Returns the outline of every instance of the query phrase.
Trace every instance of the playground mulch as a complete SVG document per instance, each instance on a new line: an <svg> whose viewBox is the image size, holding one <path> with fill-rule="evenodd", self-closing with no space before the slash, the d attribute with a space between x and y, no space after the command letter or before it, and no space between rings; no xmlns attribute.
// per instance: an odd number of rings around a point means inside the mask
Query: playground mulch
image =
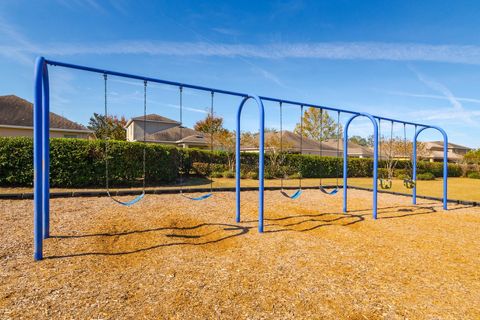
<svg viewBox="0 0 480 320"><path fill-rule="evenodd" d="M421 200L419 206L412 206L408 198L385 194L379 195L379 220L371 219L371 192L353 190L349 193L350 213L345 215L341 213L341 195L327 196L317 191L307 190L298 200L292 201L275 192L266 192L265 234L257 233L257 192L242 192L243 223L234 223L234 193L220 193L202 202L188 200L177 195L150 195L137 205L130 208L120 207L107 198L68 198L52 200L52 237L45 241L45 261L32 262L32 200L0 200L0 318L71 319L169 318L178 319L243 318L256 319L271 318L294 319L304 318L347 319L480 319L480 208L452 204L450 212L443 212L440 202Z"/></svg>

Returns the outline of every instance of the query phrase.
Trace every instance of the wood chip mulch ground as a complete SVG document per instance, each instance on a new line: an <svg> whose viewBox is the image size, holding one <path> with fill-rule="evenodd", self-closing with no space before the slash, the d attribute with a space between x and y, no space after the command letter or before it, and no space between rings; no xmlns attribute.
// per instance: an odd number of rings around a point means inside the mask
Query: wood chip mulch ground
<svg viewBox="0 0 480 320"><path fill-rule="evenodd" d="M52 237L45 241L45 260L34 263L32 257L32 228L33 212L31 200L0 200L0 319L32 318L39 319L137 319L147 318L186 319L406 319L480 319L480 208L457 205L445 213L440 202L419 201L419 205L413 206L408 198L384 194L379 195L379 220L371 219L371 192L353 190L349 193L350 213L341 214L341 195L328 196L314 190L308 190L297 200L289 200L277 192L266 192L265 234L257 233L257 192L242 192L242 223L234 223L234 193L219 193L204 201L192 201L176 195L147 195L143 201L130 208L118 206L107 198L68 198L51 200Z"/></svg>

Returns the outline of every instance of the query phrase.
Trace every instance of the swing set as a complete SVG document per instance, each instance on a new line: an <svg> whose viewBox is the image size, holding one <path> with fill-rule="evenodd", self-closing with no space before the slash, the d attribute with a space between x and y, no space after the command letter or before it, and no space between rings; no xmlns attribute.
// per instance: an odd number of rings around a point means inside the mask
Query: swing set
<svg viewBox="0 0 480 320"><path fill-rule="evenodd" d="M331 190L323 185L321 174L319 181L319 190L326 195L334 195L338 193L339 189L339 184L340 148L340 111L337 111L337 120L336 124L337 130L336 162L336 186ZM303 170L302 158L299 162L300 164L298 173L299 179L298 188L294 193L290 194L287 193L284 188L284 180L286 177L285 169L280 179L281 183L281 189L280 191L283 196L292 200L298 199L302 193L302 168ZM281 159L285 159L283 148L283 104L281 100L279 103L280 123L280 151ZM320 135L318 143L319 147L319 156L323 158L323 136L324 132L323 119L324 111L320 108L320 126L319 135ZM299 153L303 155L303 139L304 105L300 105L300 132ZM282 162L281 167L284 167Z"/></svg>
<svg viewBox="0 0 480 320"><path fill-rule="evenodd" d="M377 216L378 144L378 121L390 121L415 126L415 133L413 139L413 151L411 173L403 182L412 188L412 203L416 205L416 184L417 140L420 133L427 129L434 129L442 134L444 142L443 193L443 208L447 211L447 164L448 138L446 132L440 127L382 117L345 109L334 108L313 104L219 89L142 76L51 60L40 57L35 62L34 95L34 229L34 260L43 259L43 240L50 237L50 126L49 119L50 109L49 66L83 71L103 75L105 95L105 117L109 115L108 108L107 79L111 76L143 81L144 86L143 105L143 126L147 124L147 83L156 83L179 88L181 135L183 139L183 89L186 88L203 92L210 92L211 98L210 115L213 116L214 94L220 94L241 99L236 113L235 180L235 221L241 222L241 190L240 177L241 163L240 140L242 111L247 101L252 101L258 106L259 126L258 203L258 232L264 232L264 206L265 132L265 114L264 101L279 103L282 113L282 103L301 107L301 137L303 133L303 106L320 109L321 114L326 111L337 112L337 150L336 185L331 191L319 181L319 190L326 195L336 195L341 187L343 191L343 212L347 212L348 178L348 155L349 127L354 119L361 117L369 119L373 127L373 142L372 215L375 220ZM147 149L145 148L146 136L144 131L143 142L142 190L136 197L128 201L122 201L114 197L110 188L109 165L109 157L110 145L108 139L105 140L105 183L106 195L110 197L114 203L128 207L140 202L150 191L145 189L148 171L146 167ZM351 115L345 125L343 133L343 185L339 186L340 138L340 113ZM183 183L185 172L180 171L179 195L195 201L209 199L213 194L214 188L210 177L210 192L197 197L188 197ZM282 190L287 198L298 199L302 193L302 177L300 173L298 189L291 195ZM213 131L210 135L210 150L213 151ZM324 136L320 136L320 155L323 156L322 141ZM406 129L404 129L404 144L407 149ZM303 152L303 136L300 140L300 152ZM210 158L209 171L211 167L212 158ZM281 118L281 137L283 131ZM183 152L180 161L184 161Z"/></svg>
<svg viewBox="0 0 480 320"><path fill-rule="evenodd" d="M394 126L394 121L391 121L389 145L388 156L387 160L383 162L386 164L384 169L387 173L387 178L379 178L379 184L382 189L391 189L393 184L393 177L396 161L393 160L393 148L394 140L393 136ZM407 124L403 122L403 156L409 158L405 161L406 167L406 175L403 180L403 184L406 189L412 189L416 186L416 181L412 178L414 169L413 170L410 154L408 150L406 128ZM381 150L382 143L381 126L381 119L378 120L379 126L380 138L379 150ZM414 125L415 128L415 132L417 132L417 125ZM380 156L383 154L379 151Z"/></svg>

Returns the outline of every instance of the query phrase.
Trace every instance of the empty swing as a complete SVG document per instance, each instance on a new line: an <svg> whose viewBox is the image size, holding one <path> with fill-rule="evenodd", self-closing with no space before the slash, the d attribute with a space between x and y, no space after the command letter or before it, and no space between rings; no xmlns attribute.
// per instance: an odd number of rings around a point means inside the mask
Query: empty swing
<svg viewBox="0 0 480 320"><path fill-rule="evenodd" d="M388 162L385 167L387 171L387 178L380 178L379 181L380 187L383 189L391 189L392 187L392 181L393 177L392 172L393 168L390 168ZM389 144L388 161L392 161L392 151L393 129L393 120L391 123L390 139ZM379 119L380 144L380 151L379 153L381 158L382 153L381 152L382 141L381 136L381 119Z"/></svg>
<svg viewBox="0 0 480 320"><path fill-rule="evenodd" d="M406 157L408 155L407 165L408 169L406 170L411 171L407 173L407 177L403 179L403 183L406 188L408 189L412 189L415 187L416 183L413 179L413 170L412 159L408 153L407 142L406 128L406 124L404 122L404 152ZM417 129L417 128L416 124L415 127L415 133Z"/></svg>
<svg viewBox="0 0 480 320"><path fill-rule="evenodd" d="M144 105L143 124L144 128L143 133L143 163L142 186L142 190L141 194L129 201L121 201L112 196L109 189L109 161L108 163L109 138L108 123L107 126L107 135L105 141L105 172L106 192L110 199L111 199L118 204L126 206L131 206L140 201L145 196L146 178L146 149L145 145L146 141L146 134L145 130L146 124L146 116L147 100L146 96L147 90L147 81L144 81ZM107 74L104 74L104 89L105 121L108 117L107 88Z"/></svg>
<svg viewBox="0 0 480 320"><path fill-rule="evenodd" d="M210 192L196 197L191 197L185 194L183 186L184 171L184 152L180 152L180 194L181 196L190 200L199 201L204 200L210 198L213 194L213 181L211 175L211 166L213 155L213 129L210 133L210 154L208 166L207 170L210 176L209 178L210 182ZM184 139L183 134L183 88L181 85L179 88L179 100L180 122L180 140ZM211 93L211 102L209 116L213 118L214 94L213 90Z"/></svg>
<svg viewBox="0 0 480 320"><path fill-rule="evenodd" d="M319 190L325 194L330 195L336 195L339 190L339 169L340 147L339 143L340 139L340 111L337 111L337 136L336 159L336 186L331 191L327 190L327 188L322 185L322 178L320 175L319 184ZM320 147L320 157L324 156L323 155L323 109L320 109L320 139L319 143Z"/></svg>
<svg viewBox="0 0 480 320"><path fill-rule="evenodd" d="M297 190L293 194L289 194L284 190L284 186L283 181L286 175L285 169L281 177L281 194L286 197L293 200L299 198L302 193L302 178L301 167L298 173L299 173L299 185ZM282 102L279 102L280 112L280 153L283 158L283 152L283 121ZM303 105L301 105L300 128L300 154L302 154L303 148ZM300 164L302 160L300 157Z"/></svg>

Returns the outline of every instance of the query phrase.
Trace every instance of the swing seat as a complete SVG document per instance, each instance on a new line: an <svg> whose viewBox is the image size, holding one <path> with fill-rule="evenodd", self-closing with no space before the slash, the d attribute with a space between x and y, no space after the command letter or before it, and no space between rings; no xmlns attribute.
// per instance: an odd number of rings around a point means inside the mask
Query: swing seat
<svg viewBox="0 0 480 320"><path fill-rule="evenodd" d="M191 197L187 196L182 193L181 192L181 196L190 200L199 201L207 199L213 195L212 193L205 194L198 197Z"/></svg>
<svg viewBox="0 0 480 320"><path fill-rule="evenodd" d="M133 199L129 201L124 202L114 198L114 197L111 196L109 192L107 192L108 196L115 202L121 205L129 207L135 204L144 198L145 194L145 192L143 192L139 195Z"/></svg>
<svg viewBox="0 0 480 320"><path fill-rule="evenodd" d="M339 189L338 187L335 187L333 190L329 191L322 186L319 186L319 190L323 193L329 195L334 195L338 193Z"/></svg>
<svg viewBox="0 0 480 320"><path fill-rule="evenodd" d="M403 182L404 186L408 189L413 189L415 187L416 183L416 182L411 179L404 179Z"/></svg>
<svg viewBox="0 0 480 320"><path fill-rule="evenodd" d="M392 180L390 179L379 179L379 183L381 188L384 189L391 189L392 187Z"/></svg>
<svg viewBox="0 0 480 320"><path fill-rule="evenodd" d="M285 191L281 190L281 194L288 198L292 199L293 200L294 200L298 198L299 198L302 193L302 189L299 189L296 191L291 195L287 194Z"/></svg>

